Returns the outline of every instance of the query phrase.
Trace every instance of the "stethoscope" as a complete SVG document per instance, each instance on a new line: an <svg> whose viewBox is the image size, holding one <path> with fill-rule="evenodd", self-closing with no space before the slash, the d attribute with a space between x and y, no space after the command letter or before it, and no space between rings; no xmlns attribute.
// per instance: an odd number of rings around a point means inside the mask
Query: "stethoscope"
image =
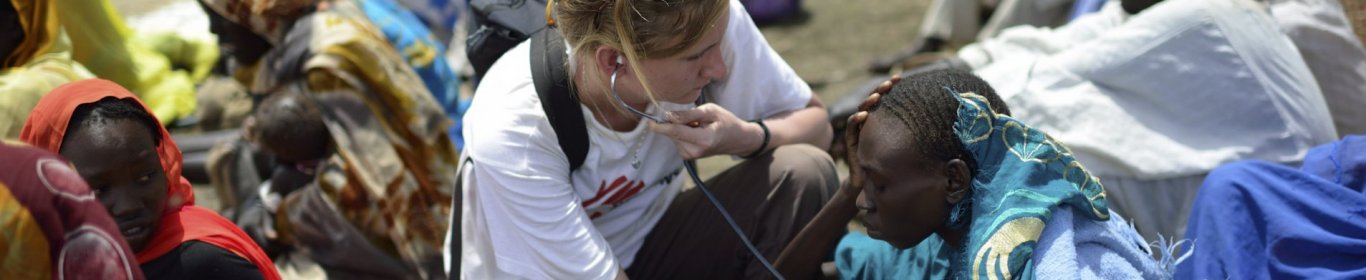
<svg viewBox="0 0 1366 280"><path fill-rule="evenodd" d="M712 204L716 207L720 214L746 247L752 254L776 279L781 280L785 279L765 257L761 254L757 248L737 224L729 212L706 186L700 178L695 165L695 160L684 160L684 166L697 188L699 188ZM611 94L618 104L633 114L660 124L667 122L661 117L655 116L641 111L634 108L622 100L616 89L616 85L617 75L623 62L621 57L618 57L616 65L610 78L611 88ZM703 94L698 97L696 104L701 104L706 103L705 94Z"/></svg>

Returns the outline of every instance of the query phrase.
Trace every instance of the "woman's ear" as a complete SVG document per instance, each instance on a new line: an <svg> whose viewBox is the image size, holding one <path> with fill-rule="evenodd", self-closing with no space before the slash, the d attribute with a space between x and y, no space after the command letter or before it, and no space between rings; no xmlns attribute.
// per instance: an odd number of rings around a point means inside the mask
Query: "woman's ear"
<svg viewBox="0 0 1366 280"><path fill-rule="evenodd" d="M970 195L971 183L971 173L966 162L960 159L952 159L946 163L944 170L946 179L948 180L948 184L946 192L946 200L950 203L957 203L965 199Z"/></svg>
<svg viewBox="0 0 1366 280"><path fill-rule="evenodd" d="M598 67L604 76L609 76L619 68L624 71L630 67L624 67L623 63L619 63L621 54L621 52L616 49L606 46L600 46L595 50L594 57L594 62Z"/></svg>

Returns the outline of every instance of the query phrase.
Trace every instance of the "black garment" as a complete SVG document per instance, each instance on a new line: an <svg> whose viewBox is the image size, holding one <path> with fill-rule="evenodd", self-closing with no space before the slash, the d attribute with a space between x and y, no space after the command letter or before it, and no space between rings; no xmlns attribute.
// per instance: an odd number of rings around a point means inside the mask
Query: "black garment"
<svg viewBox="0 0 1366 280"><path fill-rule="evenodd" d="M181 244L171 251L151 261L141 265L144 275L149 279L264 279L259 269L245 258L239 256L225 249L206 243L198 241L188 241Z"/></svg>

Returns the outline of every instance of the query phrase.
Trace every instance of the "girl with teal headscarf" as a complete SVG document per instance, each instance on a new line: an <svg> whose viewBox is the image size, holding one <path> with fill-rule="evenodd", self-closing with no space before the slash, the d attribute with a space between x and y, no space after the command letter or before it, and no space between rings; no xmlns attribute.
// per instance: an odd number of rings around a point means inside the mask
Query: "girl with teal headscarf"
<svg viewBox="0 0 1366 280"><path fill-rule="evenodd" d="M985 83L972 74L957 70L944 70L912 76L903 81L891 80L865 101L860 112L851 117L846 138L850 175L835 197L778 258L779 268L794 279L812 275L814 265L842 233L845 223L862 209L868 234L852 233L841 240L835 258L842 279L969 278L973 279L1090 278L1169 278L1149 254L1146 244L1133 228L1108 209L1103 187L1063 146L1044 133L1003 114L1004 104ZM980 92L960 92L954 87L971 88Z"/></svg>

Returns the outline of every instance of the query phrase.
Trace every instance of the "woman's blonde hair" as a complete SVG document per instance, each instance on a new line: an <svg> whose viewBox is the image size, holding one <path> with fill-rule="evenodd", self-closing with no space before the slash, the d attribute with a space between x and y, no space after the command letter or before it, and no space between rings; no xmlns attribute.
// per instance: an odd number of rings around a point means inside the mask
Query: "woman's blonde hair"
<svg viewBox="0 0 1366 280"><path fill-rule="evenodd" d="M593 73L601 70L594 60L597 47L604 46L618 49L626 59L626 64L637 76L651 102L655 102L655 95L641 71L639 60L669 57L683 52L697 44L710 28L714 26L728 11L729 0L554 0L554 23L569 43L579 67L584 67L585 73ZM607 82L596 75L587 75L584 81L608 88Z"/></svg>

